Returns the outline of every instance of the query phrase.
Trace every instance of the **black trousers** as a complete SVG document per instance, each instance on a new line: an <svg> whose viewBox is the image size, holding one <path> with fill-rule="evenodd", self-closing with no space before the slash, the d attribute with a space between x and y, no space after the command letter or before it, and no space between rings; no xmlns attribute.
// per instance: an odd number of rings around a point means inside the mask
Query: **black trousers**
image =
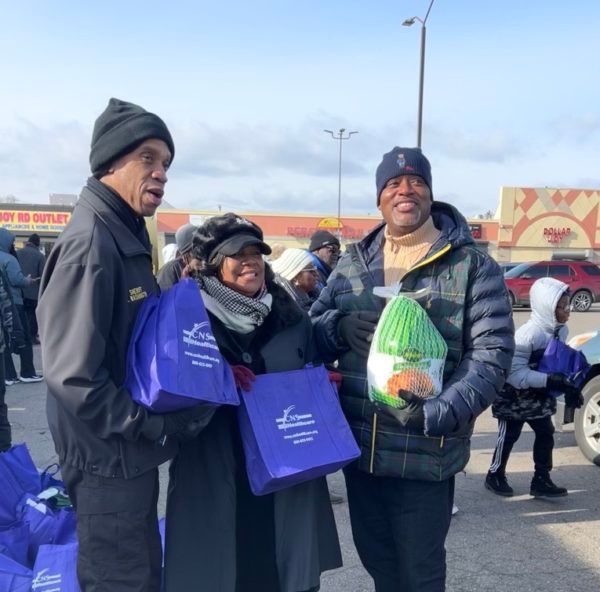
<svg viewBox="0 0 600 592"><path fill-rule="evenodd" d="M489 472L504 475L506 470L507 463L514 444L519 438L525 423L529 424L535 434L533 449L533 459L536 474L547 474L552 468L552 455L554 444L554 439L553 435L555 430L550 416L542 418L524 421L498 419L499 432L496 446Z"/></svg>
<svg viewBox="0 0 600 592"><path fill-rule="evenodd" d="M159 488L158 470L154 469L132 479L108 478L84 472L66 465L61 467L62 476L67 490L77 512L77 533L79 542L77 568L78 579L82 592L159 592L161 585L161 572L162 554L157 515L157 505Z"/></svg>
<svg viewBox="0 0 600 592"><path fill-rule="evenodd" d="M19 350L19 354L21 362L21 366L20 370L21 376L30 377L35 375L36 373L33 361L33 349L29 326L25 309L23 305L15 305L18 312L23 331L24 343L23 347ZM17 380L17 375L10 351L7 349L4 356L6 379L11 380Z"/></svg>
<svg viewBox="0 0 600 592"><path fill-rule="evenodd" d="M24 309L26 313L28 321L29 327L29 332L30 338L33 342L37 339L38 333L38 326L36 314L36 308L38 303L37 299L24 298Z"/></svg>
<svg viewBox="0 0 600 592"><path fill-rule="evenodd" d="M6 392L4 363L0 363L0 452L3 452L7 450L11 447L11 427L8 418L8 411L5 399ZM9 355L7 346L6 355Z"/></svg>
<svg viewBox="0 0 600 592"><path fill-rule="evenodd" d="M441 592L445 591L446 567L445 540L449 529L454 495L454 477L441 482L416 481L394 477L379 477L362 472L352 466L345 470L350 516L354 542L362 563L374 581L376 592Z"/></svg>

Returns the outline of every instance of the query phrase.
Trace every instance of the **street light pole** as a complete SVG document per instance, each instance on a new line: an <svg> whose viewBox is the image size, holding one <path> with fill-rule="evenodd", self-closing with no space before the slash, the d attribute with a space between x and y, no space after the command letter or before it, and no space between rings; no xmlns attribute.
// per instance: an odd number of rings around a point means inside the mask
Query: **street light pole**
<svg viewBox="0 0 600 592"><path fill-rule="evenodd" d="M345 136L346 129L341 127L337 133L335 133L331 130L322 130L325 132L330 134L333 140L339 140L339 152L338 175L338 197L337 220L338 229L337 230L338 238L341 238L341 188L342 166L342 144L344 140L349 140L353 134L357 134L359 131L351 131Z"/></svg>
<svg viewBox="0 0 600 592"><path fill-rule="evenodd" d="M425 17L422 19L416 16L407 19L401 24L404 26L412 26L418 20L421 24L420 62L419 83L418 113L417 128L417 146L421 149L422 141L422 125L423 107L424 75L425 57L426 35L426 22L433 4L435 0L431 0Z"/></svg>

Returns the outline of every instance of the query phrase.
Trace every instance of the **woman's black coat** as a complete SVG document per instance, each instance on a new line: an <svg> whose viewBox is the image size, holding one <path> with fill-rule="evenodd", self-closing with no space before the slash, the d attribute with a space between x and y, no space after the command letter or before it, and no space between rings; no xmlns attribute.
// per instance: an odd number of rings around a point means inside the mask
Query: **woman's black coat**
<svg viewBox="0 0 600 592"><path fill-rule="evenodd" d="M222 407L196 439L183 445L171 467L168 499L165 568L167 592L190 590L197 592L256 592L251 583L236 582L236 565L260 560L260 554L253 554L252 532L245 534L243 543L236 525L236 514L254 506L254 501L238 491L240 479L245 479L235 409ZM272 528L274 533L275 561L279 584L260 592L296 592L319 588L320 573L342 565L338 537L325 479L319 478L266 496L258 503L271 504L271 525L258 523L255 528ZM280 287L270 282L269 291L273 296L273 307L263 325L254 332L252 338L231 332L215 317L211 316L212 328L221 352L230 364L243 364L257 373L295 370L314 360L312 331L309 319Z"/></svg>

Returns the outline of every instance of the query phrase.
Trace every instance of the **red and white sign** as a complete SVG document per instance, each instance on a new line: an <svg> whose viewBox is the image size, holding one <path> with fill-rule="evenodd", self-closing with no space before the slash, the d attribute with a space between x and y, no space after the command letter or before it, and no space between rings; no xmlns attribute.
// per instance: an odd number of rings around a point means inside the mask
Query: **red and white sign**
<svg viewBox="0 0 600 592"><path fill-rule="evenodd" d="M558 243L562 241L565 237L571 235L571 229L568 227L558 228L550 227L546 227L543 231L544 238L551 243Z"/></svg>

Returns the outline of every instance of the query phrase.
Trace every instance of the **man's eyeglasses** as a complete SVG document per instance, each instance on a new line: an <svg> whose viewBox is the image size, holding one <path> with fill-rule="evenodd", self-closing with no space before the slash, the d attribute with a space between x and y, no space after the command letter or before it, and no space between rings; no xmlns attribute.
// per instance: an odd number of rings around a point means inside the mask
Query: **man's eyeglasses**
<svg viewBox="0 0 600 592"><path fill-rule="evenodd" d="M328 251L333 254L339 254L340 252L340 248L334 245L329 245L322 247L322 248Z"/></svg>

